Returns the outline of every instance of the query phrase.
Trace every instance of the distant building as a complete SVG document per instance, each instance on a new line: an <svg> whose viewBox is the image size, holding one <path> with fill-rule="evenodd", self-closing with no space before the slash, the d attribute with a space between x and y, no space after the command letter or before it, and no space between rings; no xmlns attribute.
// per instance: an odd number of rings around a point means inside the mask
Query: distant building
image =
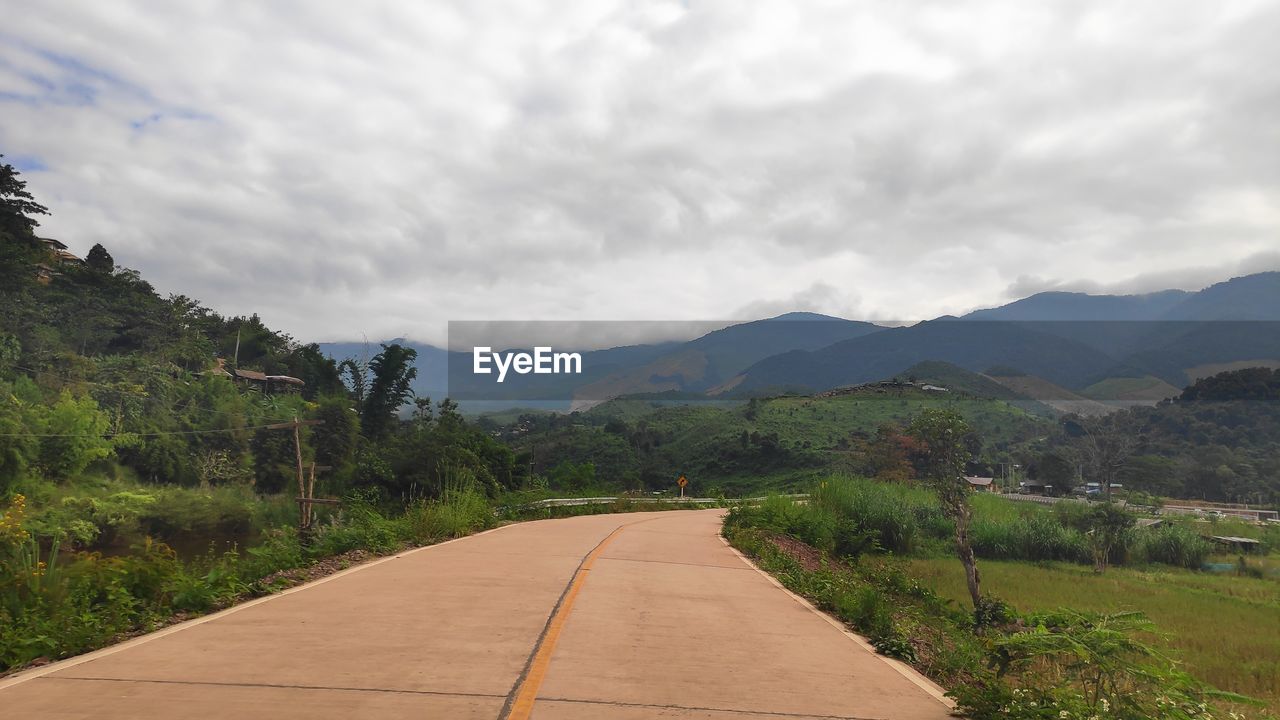
<svg viewBox="0 0 1280 720"><path fill-rule="evenodd" d="M238 369L228 369L224 358L216 358L215 366L202 374L230 378L234 381L244 382L258 387L267 392L296 389L305 386L305 382L299 378L283 375L268 375L258 371Z"/></svg>
<svg viewBox="0 0 1280 720"><path fill-rule="evenodd" d="M282 375L269 375L256 371L235 369L231 371L233 379L260 385L265 391L284 390L305 386L305 382L298 378Z"/></svg>
<svg viewBox="0 0 1280 720"><path fill-rule="evenodd" d="M992 477L970 476L965 476L964 478L972 490L979 492L997 492L998 488Z"/></svg>
<svg viewBox="0 0 1280 720"><path fill-rule="evenodd" d="M1022 493L1038 495L1053 495L1053 485L1037 480L1028 480L1019 483L1019 489Z"/></svg>
<svg viewBox="0 0 1280 720"><path fill-rule="evenodd" d="M83 264L83 260L69 251L67 245L58 240L49 238L39 238L53 256L55 261L61 264Z"/></svg>
<svg viewBox="0 0 1280 720"><path fill-rule="evenodd" d="M69 251L64 243L55 239L47 238L38 238L48 252L49 256L48 261L35 264L36 281L42 284L49 284L53 278L61 275L58 266L74 264L83 264L83 260Z"/></svg>
<svg viewBox="0 0 1280 720"><path fill-rule="evenodd" d="M1234 552L1251 552L1261 547L1261 542L1256 539L1234 536L1209 536L1209 540L1217 544L1227 546Z"/></svg>

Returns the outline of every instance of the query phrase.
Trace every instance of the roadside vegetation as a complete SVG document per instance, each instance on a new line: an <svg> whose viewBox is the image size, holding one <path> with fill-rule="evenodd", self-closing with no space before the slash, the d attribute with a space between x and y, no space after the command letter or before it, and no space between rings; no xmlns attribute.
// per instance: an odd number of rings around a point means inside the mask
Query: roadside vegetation
<svg viewBox="0 0 1280 720"><path fill-rule="evenodd" d="M881 653L907 661L947 688L973 718L1184 718L1266 716L1244 696L1258 697L1272 713L1280 708L1280 648L1271 629L1280 621L1280 578L1215 575L1188 569L1207 547L1189 524L1156 531L1167 536L1151 541L1132 528L1112 550L1114 566L1099 574L1081 519L1089 508L1060 510L980 496L973 497L975 547L983 594L975 609L962 565L954 556L954 529L933 492L921 485L832 476L815 485L807 504L774 496L758 506L734 507L725 523L725 537L786 584L868 637ZM1168 544L1179 551L1164 554ZM1195 550L1184 555L1183 543Z"/></svg>
<svg viewBox="0 0 1280 720"><path fill-rule="evenodd" d="M136 272L117 265L105 247L95 246L84 262L63 262L35 232L46 209L31 197L13 166L0 163L0 670L75 654L192 614L213 610L400 548L455 537L502 521L495 509L521 504L507 497L515 491L587 491L600 484L590 463L565 464L529 474L508 447L462 416L452 401L412 396L415 351L393 344L374 349L367 358L339 362L266 326L258 316L224 317L187 296L162 296ZM308 531L299 532L299 496L339 500L342 506L318 505Z"/></svg>
<svg viewBox="0 0 1280 720"><path fill-rule="evenodd" d="M169 545L146 536L120 554L108 555L94 551L67 552L62 535L43 536L26 529L32 524L25 496L15 495L0 516L0 672L40 659L50 660L77 654L196 615L278 590L402 548L436 543L494 525L497 521L487 498L471 488L447 491L438 499L413 503L403 513L390 517L354 496L339 514L317 524L307 543L302 543L295 528L284 526L264 529L249 548L212 546L207 553L183 558Z"/></svg>

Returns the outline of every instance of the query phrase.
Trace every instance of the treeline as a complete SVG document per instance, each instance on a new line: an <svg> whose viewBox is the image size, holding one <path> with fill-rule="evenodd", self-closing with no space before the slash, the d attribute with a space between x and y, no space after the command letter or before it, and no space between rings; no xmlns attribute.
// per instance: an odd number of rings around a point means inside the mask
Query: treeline
<svg viewBox="0 0 1280 720"><path fill-rule="evenodd" d="M1052 484L1059 492L1075 486L1081 480L1096 481L1088 451L1090 438L1104 440L1102 449L1110 451L1115 468L1113 480L1130 490L1168 497L1259 504L1280 504L1280 371L1263 368L1249 368L1222 373L1196 381L1178 396L1151 407L1134 407L1099 418L1064 417L1044 449L1021 449L1010 454L1013 461L1020 463L1025 477Z"/></svg>
<svg viewBox="0 0 1280 720"><path fill-rule="evenodd" d="M600 485L631 489L667 488L681 472L699 481L700 490L719 489L729 494L787 488L818 471L828 470L889 479L917 478L913 442L904 432L904 415L929 405L955 405L985 440L966 472L1012 482L1033 481L1052 486L1052 494L1066 494L1085 484L1122 485L1125 490L1177 498L1269 504L1280 503L1280 371L1254 368L1217 374L1191 385L1178 398L1150 407L1134 407L1098 419L1070 415L1051 420L1026 414L999 400L954 391L946 395L907 392L845 397L784 397L756 400L740 406L671 406L634 399L618 399L584 412L561 415L529 413L504 426L485 424L516 450L519 472L547 478L555 488L559 465L592 464Z"/></svg>

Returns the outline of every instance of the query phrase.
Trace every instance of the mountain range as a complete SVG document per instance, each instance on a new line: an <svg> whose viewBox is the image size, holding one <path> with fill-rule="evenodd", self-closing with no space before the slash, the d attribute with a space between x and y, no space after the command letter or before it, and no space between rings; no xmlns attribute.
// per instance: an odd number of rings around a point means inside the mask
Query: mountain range
<svg viewBox="0 0 1280 720"><path fill-rule="evenodd" d="M500 388L489 377L470 374L471 355L399 340L419 351L416 393L426 395L505 401L543 400L580 410L621 395L662 393L721 399L793 392L814 392L895 377L923 363L942 363L981 375L1019 395L1060 407L1080 407L1107 402L1150 403L1173 394L1199 377L1245 366L1280 367L1280 271L1234 278L1196 292L1171 290L1128 296L1047 291L994 308L977 310L960 317L946 316L905 327L888 327L810 313L796 313L731 325L689 341L630 346L582 352L582 375L510 375ZM359 343L321 343L322 350L338 359L376 352Z"/></svg>

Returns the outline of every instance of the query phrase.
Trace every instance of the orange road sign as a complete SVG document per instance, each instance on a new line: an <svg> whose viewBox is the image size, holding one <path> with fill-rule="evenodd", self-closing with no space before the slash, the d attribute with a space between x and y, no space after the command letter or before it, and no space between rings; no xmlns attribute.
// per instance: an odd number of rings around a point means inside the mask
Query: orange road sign
<svg viewBox="0 0 1280 720"><path fill-rule="evenodd" d="M677 482L680 487L683 488L687 486L688 482L687 478L683 475L681 475Z"/></svg>

